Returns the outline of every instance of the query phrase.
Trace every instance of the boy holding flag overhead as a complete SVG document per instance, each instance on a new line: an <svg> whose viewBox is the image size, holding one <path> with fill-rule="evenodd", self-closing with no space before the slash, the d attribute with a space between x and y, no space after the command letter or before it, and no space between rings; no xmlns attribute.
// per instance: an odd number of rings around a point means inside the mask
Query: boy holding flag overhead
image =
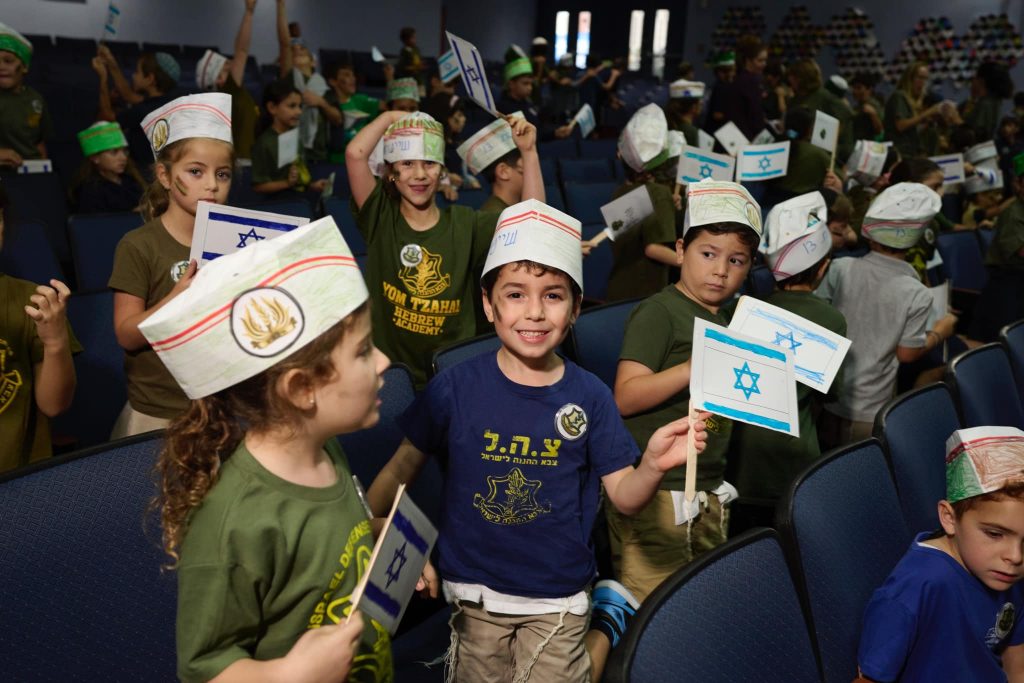
<svg viewBox="0 0 1024 683"><path fill-rule="evenodd" d="M663 424L646 440L642 457L617 412L612 395L598 378L555 353L580 311L583 284L579 221L534 199L507 208L500 217L481 279L483 307L502 344L498 351L474 357L440 373L399 420L407 438L370 488L369 501L376 513L385 510L399 485L414 479L429 453L448 462L439 540L439 567L446 596L453 602L452 645L448 656L456 681L565 681L576 683L599 679L609 646L614 647L637 603L617 583L601 580L593 590L593 611L587 595L596 570L589 534L599 508L601 484L610 503L625 514L634 514L650 501L667 471L686 462L687 434L692 427L697 451L704 448L703 415L690 427L687 418ZM543 546L557 552L537 552Z"/></svg>
<svg viewBox="0 0 1024 683"><path fill-rule="evenodd" d="M762 228L760 207L741 184L707 180L689 185L683 238L676 241L677 262L682 270L679 281L637 305L627 324L615 384L615 400L636 443L645 443L659 426L689 415L690 362L696 317L724 326L729 322L721 308L736 294L747 275L761 239ZM715 415L707 420L708 444L697 465L698 517L684 501L684 471L673 470L665 476L653 501L642 511L629 517L611 509L607 512L615 570L623 584L641 600L677 569L726 540L728 520L727 504L737 493L723 478L732 422Z"/></svg>
<svg viewBox="0 0 1024 683"><path fill-rule="evenodd" d="M767 245L763 250L779 289L766 299L768 303L794 313L841 336L846 336L846 320L838 310L813 293L829 268L832 244L825 199L821 193L814 192L777 204L769 213L765 222ZM737 486L746 498L778 499L793 477L821 455L816 428L822 395L803 383L797 387L800 435L796 438L774 431L738 424L734 436L735 452L738 458ZM793 341L790 333L790 340L781 335L780 346L797 351L800 342Z"/></svg>
<svg viewBox="0 0 1024 683"><path fill-rule="evenodd" d="M955 431L946 442L946 499L938 502L940 530L918 534L909 549L882 586L876 590L865 611L858 655L859 681L972 681L978 683L1016 682L1024 678L1024 543L1024 432L1012 427L978 427Z"/></svg>
<svg viewBox="0 0 1024 683"><path fill-rule="evenodd" d="M479 209L483 212L500 212L512 205L521 202L524 177L522 156L515 143L511 126L503 119L497 119L472 136L458 147L458 153L472 174L482 174L491 185L492 193Z"/></svg>

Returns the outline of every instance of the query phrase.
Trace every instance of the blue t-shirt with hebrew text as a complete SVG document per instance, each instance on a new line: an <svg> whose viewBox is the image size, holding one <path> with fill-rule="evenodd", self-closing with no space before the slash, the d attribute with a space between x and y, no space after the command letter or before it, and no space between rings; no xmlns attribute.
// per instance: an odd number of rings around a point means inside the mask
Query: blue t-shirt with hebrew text
<svg viewBox="0 0 1024 683"><path fill-rule="evenodd" d="M1024 643L1024 585L1020 582L1003 592L992 591L944 551L920 543L930 537L928 532L917 536L908 551L881 587L876 590L866 609L857 661L864 676L877 681L970 681L974 683L1005 682L1007 678L1001 663L1001 654L1007 647Z"/></svg>
<svg viewBox="0 0 1024 683"><path fill-rule="evenodd" d="M405 435L417 448L446 462L439 541L439 570L447 581L481 584L501 593L538 598L568 597L585 588L595 575L595 559L589 539L599 504L600 477L633 465L640 452L624 426L610 391L598 378L567 360L563 377L552 386L534 387L515 384L499 370L496 352L469 359L437 375L400 419Z"/></svg>

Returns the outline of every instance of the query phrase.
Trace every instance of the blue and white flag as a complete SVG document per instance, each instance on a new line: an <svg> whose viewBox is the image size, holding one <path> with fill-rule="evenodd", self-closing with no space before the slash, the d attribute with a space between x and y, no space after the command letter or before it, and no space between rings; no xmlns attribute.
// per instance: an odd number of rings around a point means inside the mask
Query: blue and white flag
<svg viewBox="0 0 1024 683"><path fill-rule="evenodd" d="M53 171L51 159L39 159L37 160L24 160L17 170L18 174L26 174L49 173Z"/></svg>
<svg viewBox="0 0 1024 683"><path fill-rule="evenodd" d="M721 181L733 181L736 161L734 157L724 154L718 154L688 145L683 147L678 163L676 183L684 185L699 182L704 179L708 178Z"/></svg>
<svg viewBox="0 0 1024 683"><path fill-rule="evenodd" d="M273 239L309 222L308 218L245 209L200 201L197 206L190 259L195 259L199 267L225 254L233 253L264 239Z"/></svg>
<svg viewBox="0 0 1024 683"><path fill-rule="evenodd" d="M693 408L794 436L800 436L793 353L790 349L768 344L760 340L697 318L694 322L693 350L691 362L690 396Z"/></svg>
<svg viewBox="0 0 1024 683"><path fill-rule="evenodd" d="M850 340L835 333L794 313L749 296L742 296L730 324L729 329L766 342L775 347L792 351L794 359L795 380L823 393L827 393L850 347Z"/></svg>
<svg viewBox="0 0 1024 683"><path fill-rule="evenodd" d="M594 112L592 108L589 104L584 104L572 120L571 123L579 126L581 138L586 138L596 127L596 121Z"/></svg>
<svg viewBox="0 0 1024 683"><path fill-rule="evenodd" d="M438 62L439 75L443 83L446 84L458 77L459 73L459 69L457 60L453 50L449 50L438 58Z"/></svg>
<svg viewBox="0 0 1024 683"><path fill-rule="evenodd" d="M351 597L352 611L359 610L376 621L393 635L399 624L436 541L438 533L429 520L407 495L404 483L400 488L383 532L375 547L367 569Z"/></svg>
<svg viewBox="0 0 1024 683"><path fill-rule="evenodd" d="M744 148L738 156L737 175L737 181L742 182L764 181L785 176L787 172L790 147L790 141L763 145L751 145Z"/></svg>
<svg viewBox="0 0 1024 683"><path fill-rule="evenodd" d="M966 175L964 165L964 156L960 153L940 156L929 157L931 161L935 162L942 170L944 175L944 188L964 182Z"/></svg>
<svg viewBox="0 0 1024 683"><path fill-rule="evenodd" d="M501 116L497 111L485 70L482 56L474 45L446 31L448 38L462 77L463 83L469 97L494 116Z"/></svg>
<svg viewBox="0 0 1024 683"><path fill-rule="evenodd" d="M112 39L117 37L121 15L121 11L117 2L113 1L109 2L107 16L104 27L104 34L103 39Z"/></svg>

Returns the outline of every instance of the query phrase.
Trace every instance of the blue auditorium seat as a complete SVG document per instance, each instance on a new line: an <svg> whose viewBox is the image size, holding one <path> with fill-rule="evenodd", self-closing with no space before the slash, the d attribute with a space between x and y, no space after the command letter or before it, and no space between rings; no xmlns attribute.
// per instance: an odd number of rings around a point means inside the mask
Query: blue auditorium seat
<svg viewBox="0 0 1024 683"><path fill-rule="evenodd" d="M143 224L143 218L137 213L112 213L108 214L77 214L70 217L68 226L72 255L79 289L83 291L106 288L112 271L116 247L124 235Z"/></svg>
<svg viewBox="0 0 1024 683"><path fill-rule="evenodd" d="M564 187L567 212L585 224L604 223L603 217L600 211L600 207L610 202L617 185L613 182L583 184L577 183L567 183Z"/></svg>
<svg viewBox="0 0 1024 683"><path fill-rule="evenodd" d="M633 299L585 309L578 318L573 328L577 361L582 367L598 376L609 388L613 388L626 324L630 315L641 299Z"/></svg>
<svg viewBox="0 0 1024 683"><path fill-rule="evenodd" d="M355 217L351 213L349 200L336 197L332 197L326 200L324 206L325 212L334 219L349 247L355 255L362 255L368 253L364 238L358 228Z"/></svg>
<svg viewBox="0 0 1024 683"><path fill-rule="evenodd" d="M592 158L588 159L571 159L563 158L558 160L563 183L605 183L614 181L611 167L607 159Z"/></svg>
<svg viewBox="0 0 1024 683"><path fill-rule="evenodd" d="M8 221L4 230L3 247L0 251L0 271L8 275L40 284L47 284L52 277L63 281L70 286L58 262L45 225L37 221Z"/></svg>
<svg viewBox="0 0 1024 683"><path fill-rule="evenodd" d="M972 427L994 425L1015 427L1024 429L1024 412L1008 356L1003 346L998 343L990 343L963 353L952 360L947 368L946 378L958 399L961 418L965 427Z"/></svg>
<svg viewBox="0 0 1024 683"><path fill-rule="evenodd" d="M955 232L940 233L937 237L936 247L943 260L942 268L953 289L980 293L989 278L984 265L984 257L979 239L972 230Z"/></svg>

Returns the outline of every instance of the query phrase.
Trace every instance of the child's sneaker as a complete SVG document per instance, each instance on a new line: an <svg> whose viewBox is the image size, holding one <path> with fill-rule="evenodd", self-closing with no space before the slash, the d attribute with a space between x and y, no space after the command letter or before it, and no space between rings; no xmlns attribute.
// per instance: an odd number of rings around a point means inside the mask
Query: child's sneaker
<svg viewBox="0 0 1024 683"><path fill-rule="evenodd" d="M595 628L603 632L608 637L612 648L616 647L631 619L639 607L639 603L629 590L620 583L613 580L601 580L596 583L592 592L591 628Z"/></svg>

